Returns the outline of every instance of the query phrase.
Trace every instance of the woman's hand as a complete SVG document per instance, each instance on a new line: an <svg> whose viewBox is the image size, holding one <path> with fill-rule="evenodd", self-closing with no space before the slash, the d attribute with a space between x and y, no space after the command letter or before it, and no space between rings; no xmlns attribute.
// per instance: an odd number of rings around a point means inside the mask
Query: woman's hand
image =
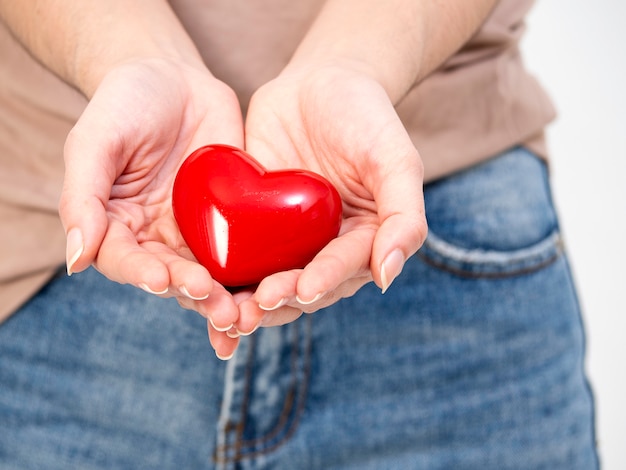
<svg viewBox="0 0 626 470"><path fill-rule="evenodd" d="M254 293L240 294L240 318L236 325L239 332L251 332L263 318L264 327L295 320L303 311L312 312L353 294L366 283L373 280L384 292L401 270L405 260L422 245L427 232L422 193L422 165L418 153L401 123L385 90L372 78L349 67L329 66L314 70L288 71L259 90L252 99L246 123L246 150L269 169L304 168L325 176L338 189L343 201L343 220L340 236L331 242L305 268L275 274L263 280Z"/></svg>
<svg viewBox="0 0 626 470"><path fill-rule="evenodd" d="M114 281L132 284L154 294L177 297L182 306L193 308L209 319L209 336L218 356L230 357L238 342L224 333L238 318L238 311L232 296L220 285L212 281L210 273L195 261L180 234L172 214L171 191L176 172L185 157L198 147L207 143L220 142L242 147L243 135L239 104L233 92L202 67L161 59L145 59L122 64L107 74L97 88L85 111L68 137L65 149L66 171L59 212L67 233L67 265L69 273L83 270L93 263L98 270Z"/></svg>
<svg viewBox="0 0 626 470"><path fill-rule="evenodd" d="M139 286L152 293L177 297L181 304L195 308L209 319L209 335L219 357L229 357L238 343L224 333L239 316L233 297L224 288L212 282L209 273L194 261L182 239L173 218L170 203L173 180L182 159L197 147L209 143L224 143L242 147L243 135L240 107L234 94L227 86L215 79L205 67L197 49L166 0L87 2L56 0L25 2L17 9L12 1L0 0L0 18L33 56L68 83L82 92L91 101L67 140L65 151L65 179L59 209L67 235L67 272L83 270L92 263L110 279Z"/></svg>

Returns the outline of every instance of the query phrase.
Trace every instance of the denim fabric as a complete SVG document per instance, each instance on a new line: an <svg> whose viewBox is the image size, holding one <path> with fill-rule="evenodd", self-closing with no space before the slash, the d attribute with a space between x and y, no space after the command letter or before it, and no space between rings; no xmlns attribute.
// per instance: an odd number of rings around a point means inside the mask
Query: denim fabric
<svg viewBox="0 0 626 470"><path fill-rule="evenodd" d="M0 329L0 468L216 469L598 469L594 440L593 398L583 372L584 340L580 313L551 198L546 165L523 149L514 149L486 163L425 187L429 239L384 296L373 284L329 308L281 328L263 329L243 340L235 357L226 364L216 360L208 345L204 323L199 316L181 311L176 305L106 281L93 271L68 278L60 276Z"/></svg>
<svg viewBox="0 0 626 470"><path fill-rule="evenodd" d="M39 469L177 469L211 468L212 447L222 391L223 363L217 359L207 343L206 324L199 315L181 310L175 302L165 301L129 286L121 286L107 281L94 270L67 278L64 274L52 282L24 308L0 327L0 469L22 470Z"/></svg>

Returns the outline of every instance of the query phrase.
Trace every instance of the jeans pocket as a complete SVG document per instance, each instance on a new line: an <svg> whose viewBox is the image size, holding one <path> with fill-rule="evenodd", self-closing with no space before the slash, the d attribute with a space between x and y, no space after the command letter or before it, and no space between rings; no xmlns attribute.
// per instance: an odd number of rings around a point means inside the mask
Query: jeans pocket
<svg viewBox="0 0 626 470"><path fill-rule="evenodd" d="M559 231L555 230L549 236L537 243L521 249L506 251L463 248L447 242L431 232L418 254L420 259L431 266L462 277L483 278L497 278L521 275L531 273L551 264L558 259L563 250L563 245Z"/></svg>
<svg viewBox="0 0 626 470"><path fill-rule="evenodd" d="M520 275L535 271L555 261L564 250L551 195L546 164L524 148L514 148L482 164L463 172L425 186L426 212L429 224L429 235L417 255L426 263L437 268L460 276L494 278Z"/></svg>

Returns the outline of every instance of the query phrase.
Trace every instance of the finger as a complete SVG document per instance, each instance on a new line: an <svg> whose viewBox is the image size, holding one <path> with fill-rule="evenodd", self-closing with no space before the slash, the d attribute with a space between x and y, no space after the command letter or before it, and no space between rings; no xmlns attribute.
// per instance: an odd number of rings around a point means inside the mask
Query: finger
<svg viewBox="0 0 626 470"><path fill-rule="evenodd" d="M320 298L336 289L347 280L355 277L360 278L369 276L369 267L372 243L375 233L375 227L371 224L359 225L358 217L344 221L343 234L333 240L307 265L298 279L296 289L298 302L304 305L312 304L320 300ZM353 230L352 225L356 226Z"/></svg>
<svg viewBox="0 0 626 470"><path fill-rule="evenodd" d="M169 287L169 295L183 296L195 301L201 301L207 299L211 293L213 288L213 281L207 269L193 260L186 259L164 244L159 242L145 242L139 245L141 248L154 255L165 264L169 273L170 284ZM139 266L134 266L135 270L144 269Z"/></svg>
<svg viewBox="0 0 626 470"><path fill-rule="evenodd" d="M342 283L336 288L327 292L324 294L315 298L314 301L305 303L299 303L296 305L289 303L288 306L296 307L306 313L310 314L327 307L337 302L343 298L349 297L353 295L361 288L372 280L370 273L368 271L367 275L354 277L350 278ZM264 325L266 320L264 318Z"/></svg>
<svg viewBox="0 0 626 470"><path fill-rule="evenodd" d="M250 297L238 304L239 312L239 318L235 325L236 331L238 335L245 336L252 334L260 325L266 312L260 308L258 304L253 297Z"/></svg>
<svg viewBox="0 0 626 470"><path fill-rule="evenodd" d="M424 207L423 188L423 167L418 153L407 136L404 137L404 150L382 148L377 150L376 155L380 155L375 181L370 182L378 213L380 226L376 233L373 244L370 268L377 285L385 292L393 281L400 273L406 260L418 250L425 240L427 233L427 226ZM403 141L395 138L395 142Z"/></svg>
<svg viewBox="0 0 626 470"><path fill-rule="evenodd" d="M87 111L68 136L64 147L65 170L64 181L59 206L59 214L67 235L66 257L68 274L86 269L94 261L108 225L106 206L115 177L115 170L109 166L108 147L104 142L98 142L99 131L90 132Z"/></svg>
<svg viewBox="0 0 626 470"><path fill-rule="evenodd" d="M179 303L184 304L185 308L193 309L206 318L214 329L221 332L228 332L235 324L239 318L239 309L232 296L224 287L217 283L214 283L213 288L209 296L203 300L193 300L186 297L179 297Z"/></svg>
<svg viewBox="0 0 626 470"><path fill-rule="evenodd" d="M215 330L223 333L232 338L238 338L241 334L237 331L236 324L240 316L240 312L238 306L242 301L251 297L253 292L247 291L241 291L233 295L221 285L214 282L214 287L210 295L205 299L195 300L183 294L176 297L179 304L185 309L194 310L207 319L210 326Z"/></svg>
<svg viewBox="0 0 626 470"><path fill-rule="evenodd" d="M110 216L107 230L94 263L97 269L112 280L121 283L134 285L154 294L164 294L168 291L170 284L170 278L167 264L154 254L139 245L135 236L127 226L114 218Z"/></svg>
<svg viewBox="0 0 626 470"><path fill-rule="evenodd" d="M244 336L251 334L260 327L264 327L279 326L294 321L300 317L303 312L301 308L288 305L279 306L269 311L261 308L254 298L252 297L239 304L240 317L236 325L237 333Z"/></svg>
<svg viewBox="0 0 626 470"><path fill-rule="evenodd" d="M304 312L300 309L285 306L273 311L265 313L263 320L260 326L264 328L277 326L281 326L292 322L298 319Z"/></svg>
<svg viewBox="0 0 626 470"><path fill-rule="evenodd" d="M227 360L233 357L239 343L239 338L234 338L230 337L224 332L216 330L208 321L207 325L209 340L216 353L217 357L223 360Z"/></svg>
<svg viewBox="0 0 626 470"><path fill-rule="evenodd" d="M260 282L254 294L254 300L258 305L261 310L266 311L276 310L286 304L297 296L296 288L298 279L303 270L297 269L277 273L267 277Z"/></svg>
<svg viewBox="0 0 626 470"><path fill-rule="evenodd" d="M297 295L296 288L299 278L305 270L295 270L278 273L264 279L259 285L254 297L259 309L266 312L262 321L262 326L274 326L282 323L286 320L277 319L280 315L273 313L278 310L282 310L286 307L291 307L297 311L298 315L293 317L291 321L299 316L300 312L311 313L333 304L342 298L351 296L364 285L372 280L371 275L367 269L367 265L365 261L360 274L352 277L350 273L346 273L347 279L334 288L329 288L323 293L318 294L310 300L303 300Z"/></svg>

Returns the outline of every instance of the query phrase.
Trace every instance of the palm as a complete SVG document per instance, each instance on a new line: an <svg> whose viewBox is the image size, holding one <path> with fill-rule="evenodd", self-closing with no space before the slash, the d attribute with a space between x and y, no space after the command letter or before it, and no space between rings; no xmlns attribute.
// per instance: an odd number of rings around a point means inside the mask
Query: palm
<svg viewBox="0 0 626 470"><path fill-rule="evenodd" d="M365 77L333 70L303 77L281 77L262 88L252 100L246 127L246 149L270 168L298 167L310 169L327 177L339 190L344 204L344 219L340 237L329 244L305 270L289 276L282 274L266 279L259 287L256 297L262 305L271 305L278 296L311 300L321 293L326 294L323 302L312 305L292 304L312 311L334 301L339 297L350 295L373 278L380 280L379 268L375 264L382 254L375 251L388 242L377 242L378 237L387 238L393 226L380 230L384 221L393 220L399 198L410 198L401 205L417 219L424 214L421 205L421 165L417 154L384 91L376 82ZM389 195L389 187L394 179L399 182L398 191L408 190L405 194ZM399 232L406 237L406 219ZM423 222L412 220L415 227ZM411 239L413 245L420 243Z"/></svg>
<svg viewBox="0 0 626 470"><path fill-rule="evenodd" d="M236 320L236 307L231 297L219 286L213 287L209 273L194 261L177 228L171 211L171 191L176 172L185 157L194 149L208 143L220 142L242 146L243 134L239 106L234 94L205 70L159 61L147 61L140 63L121 66L106 77L68 138L65 151L66 175L60 207L60 214L66 228L79 227L83 233L84 251L76 265L76 270L84 269L91 263L112 280L136 285L153 292L204 299L212 289L214 294L199 311L208 317L212 304L218 303L223 306L212 319L218 324L230 324Z"/></svg>
<svg viewBox="0 0 626 470"><path fill-rule="evenodd" d="M178 167L184 158L197 147L220 139L241 139L241 127L237 102L221 92L226 89L202 74L192 71L171 73L172 77L163 77L150 81L155 72L150 69L141 69L127 73L120 73L123 86L116 83L116 76L99 89L99 93L92 102L101 116L105 114L111 118L103 125L111 127L106 131L116 139L109 140L107 152L116 155L113 181L111 186L109 207L112 211L126 206L145 211L147 226L153 221L170 212L169 194ZM116 99L108 96L109 88ZM120 97L120 90L127 95ZM188 76L196 74L193 80Z"/></svg>

